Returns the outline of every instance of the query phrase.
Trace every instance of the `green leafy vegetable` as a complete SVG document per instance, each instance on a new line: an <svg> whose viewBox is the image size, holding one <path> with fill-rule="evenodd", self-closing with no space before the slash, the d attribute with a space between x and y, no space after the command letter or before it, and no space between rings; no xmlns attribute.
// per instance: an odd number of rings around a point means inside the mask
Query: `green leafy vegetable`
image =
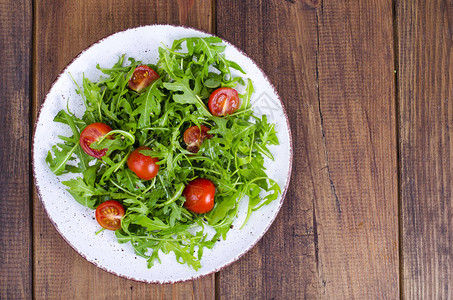
<svg viewBox="0 0 453 300"><path fill-rule="evenodd" d="M84 77L81 88L77 85L77 91L82 97L86 110L81 119L64 109L56 115L54 121L68 125L72 132L70 137L60 137L62 142L53 146L45 159L50 169L54 174L77 173L77 177L63 182L68 188L68 192L81 204L93 209L104 201L115 199L123 205L126 212L122 220L120 229L115 232L119 243L129 243L134 247L136 254L146 258L150 268L159 260L159 253L174 252L179 263L187 264L196 270L201 267L200 259L205 248L211 249L220 237L225 238L237 214L239 201L247 195L249 200L246 222L254 211L276 199L281 192L278 184L265 174L264 157L273 159L270 145L279 145L274 125L267 122L266 116L258 117L253 115L250 102L254 89L252 81L233 74L246 72L236 63L226 59L223 53L225 46L219 38L213 37L202 38L194 37L174 41L171 48L160 47L157 66L150 65L161 76L140 93L128 89L128 82L137 66L142 63L132 58L126 64L124 55L110 68L96 67L106 75L95 83ZM193 213L184 208L184 189L188 182L198 177L210 179L216 186L215 206L213 210L203 215ZM236 87L245 86L240 109L232 115L224 117L214 117L206 107L210 93L220 87ZM92 149L108 149L107 154L97 161L83 152L79 144L80 133L87 125L96 122L103 122L113 128L109 136L91 144ZM138 146L147 146L152 150L141 150L141 154L159 158L159 172L153 180L147 181L138 178L127 166L127 157ZM183 139L184 130L194 125L204 125L209 127L212 138L205 140L196 154L187 151ZM214 228L217 233L209 235L205 232L206 225Z"/></svg>

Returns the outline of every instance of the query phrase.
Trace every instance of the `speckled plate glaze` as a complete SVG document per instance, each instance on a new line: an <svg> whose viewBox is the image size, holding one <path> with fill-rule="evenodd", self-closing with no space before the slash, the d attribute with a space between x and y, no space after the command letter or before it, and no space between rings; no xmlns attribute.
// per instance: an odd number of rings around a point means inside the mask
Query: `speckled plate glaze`
<svg viewBox="0 0 453 300"><path fill-rule="evenodd" d="M170 47L174 39L193 36L209 36L209 34L190 28L167 25L154 25L130 29L112 35L91 46L74 59L59 76L51 88L41 108L35 131L33 143L33 167L36 185L42 203L50 219L63 238L82 256L97 266L116 275L134 280L152 283L170 283L189 280L215 272L236 260L254 246L267 230L275 218L283 202L290 178L292 159L292 146L290 129L288 119L276 90L265 75L255 63L237 48L226 42L227 46L225 56L241 65L253 82L255 90L252 100L253 109L257 115L266 114L271 122L276 124L280 145L269 147L275 156L275 161L266 161L267 172L270 177L277 181L283 191L277 200L253 213L247 224L242 230L238 230L245 218L247 199L243 199L240 204L239 214L225 241L218 242L212 250L206 249L201 261L202 267L197 271L176 262L174 254L165 255L161 254L161 263L148 270L146 260L135 255L131 244L118 244L113 231L104 231L100 234L94 235L100 228L94 218L94 211L77 203L65 189L61 182L76 175L68 174L58 177L50 171L45 162L45 158L52 145L59 142L58 135L70 135L70 129L64 125L52 121L58 111L65 108L68 100L70 110L80 117L83 113L84 109L81 97L75 91L76 87L69 74L80 84L83 74L91 80L98 80L102 73L95 68L98 63L104 67L110 67L116 62L119 56L125 53L127 57L133 57L145 63L156 63L158 59L158 48L162 43Z"/></svg>

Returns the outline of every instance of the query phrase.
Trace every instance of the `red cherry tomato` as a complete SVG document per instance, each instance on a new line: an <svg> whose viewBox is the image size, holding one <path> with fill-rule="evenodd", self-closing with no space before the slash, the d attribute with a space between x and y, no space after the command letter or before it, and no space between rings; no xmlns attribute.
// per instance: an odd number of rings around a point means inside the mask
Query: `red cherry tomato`
<svg viewBox="0 0 453 300"><path fill-rule="evenodd" d="M207 133L207 132L211 129L203 125L201 125L200 128L197 126L192 126L187 129L184 133L183 138L187 146L187 150L193 153L197 153L198 152L200 147L204 140L205 139L209 139L213 137L213 136Z"/></svg>
<svg viewBox="0 0 453 300"><path fill-rule="evenodd" d="M97 222L104 228L111 230L118 230L121 226L121 219L124 215L125 212L123 206L118 202L113 200L109 200L100 204L97 208L95 214Z"/></svg>
<svg viewBox="0 0 453 300"><path fill-rule="evenodd" d="M159 165L156 164L159 160L156 158L144 155L138 151L145 150L151 150L150 148L143 146L133 151L129 156L127 162L129 169L133 171L138 177L144 180L150 180L154 178L157 174L159 170Z"/></svg>
<svg viewBox="0 0 453 300"><path fill-rule="evenodd" d="M84 152L91 156L99 159L103 157L106 153L108 149L107 148L99 150L90 148L90 145L97 141L112 130L112 128L106 124L102 123L94 123L87 126L82 132L80 136L80 145ZM113 139L111 135L106 138Z"/></svg>
<svg viewBox="0 0 453 300"><path fill-rule="evenodd" d="M189 183L184 189L183 194L186 199L184 203L184 207L193 212L199 214L208 212L212 210L214 206L214 200L216 187L211 180L202 178L197 178Z"/></svg>
<svg viewBox="0 0 453 300"><path fill-rule="evenodd" d="M219 88L212 92L209 98L208 106L211 113L215 116L223 116L231 114L235 112L239 108L240 104L238 93L237 91L231 88Z"/></svg>
<svg viewBox="0 0 453 300"><path fill-rule="evenodd" d="M159 78L159 76L157 72L145 65L140 65L135 68L135 69L133 74L128 84L129 88L135 91L139 92L143 89L147 87L151 82Z"/></svg>

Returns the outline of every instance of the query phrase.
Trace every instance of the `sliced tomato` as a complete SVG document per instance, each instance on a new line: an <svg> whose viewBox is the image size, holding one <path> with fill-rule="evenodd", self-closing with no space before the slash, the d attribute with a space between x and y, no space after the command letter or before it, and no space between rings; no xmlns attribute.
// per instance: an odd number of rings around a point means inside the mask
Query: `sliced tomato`
<svg viewBox="0 0 453 300"><path fill-rule="evenodd" d="M99 150L90 147L91 144L97 141L112 130L112 128L106 124L102 123L92 123L85 128L82 132L80 136L80 145L84 152L91 156L99 159L103 157L106 153L108 149L107 148ZM114 137L110 135L106 138L113 139Z"/></svg>
<svg viewBox="0 0 453 300"><path fill-rule="evenodd" d="M198 152L200 147L205 139L209 139L213 137L212 135L207 133L210 129L209 127L202 125L200 127L196 126L192 126L187 129L184 133L183 138L187 146L187 150L193 153L197 153Z"/></svg>
<svg viewBox="0 0 453 300"><path fill-rule="evenodd" d="M121 218L125 215L125 211L123 207L119 202L113 200L109 200L102 203L97 207L95 214L97 222L104 228L111 230L118 230L121 226Z"/></svg>
<svg viewBox="0 0 453 300"><path fill-rule="evenodd" d="M129 156L127 162L129 169L133 171L138 177L144 180L150 180L154 178L157 174L159 170L159 165L155 164L160 160L157 158L146 156L138 151L145 150L151 150L150 148L143 146L133 151Z"/></svg>
<svg viewBox="0 0 453 300"><path fill-rule="evenodd" d="M238 93L235 89L229 88L219 88L212 92L209 98L208 106L211 113L215 116L223 116L231 114L235 112L240 106L240 102L239 98Z"/></svg>
<svg viewBox="0 0 453 300"><path fill-rule="evenodd" d="M155 80L159 78L159 74L149 67L145 65L140 65L135 68L135 69L133 74L128 84L129 88L135 91L139 92L145 88L149 85Z"/></svg>
<svg viewBox="0 0 453 300"><path fill-rule="evenodd" d="M184 203L184 207L191 211L195 213L206 213L212 210L214 206L214 201L215 193L216 189L214 183L208 179L202 178L197 178L189 183L184 189L183 194L186 199Z"/></svg>

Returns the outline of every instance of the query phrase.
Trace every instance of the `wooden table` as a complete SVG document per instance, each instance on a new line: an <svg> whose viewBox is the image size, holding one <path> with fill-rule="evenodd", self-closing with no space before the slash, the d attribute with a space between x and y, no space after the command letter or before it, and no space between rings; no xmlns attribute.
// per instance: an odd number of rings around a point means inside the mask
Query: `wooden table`
<svg viewBox="0 0 453 300"><path fill-rule="evenodd" d="M370 0L366 1L310 0L194 0L119 1L113 0L46 1L42 0L2 0L0 4L0 68L1 72L0 147L0 191L2 207L0 212L1 284L0 299L143 299L147 298L210 299L398 299L444 299L453 297L453 203L452 199L453 119L453 6L452 0ZM294 144L294 165L290 188L278 217L264 238L248 253L238 261L219 272L194 281L170 285L145 284L120 278L99 269L85 260L67 245L52 226L36 196L31 169L31 136L38 109L51 84L68 63L82 50L101 38L123 29L154 23L183 24L214 33L240 47L260 65L276 86L289 114Z"/></svg>

